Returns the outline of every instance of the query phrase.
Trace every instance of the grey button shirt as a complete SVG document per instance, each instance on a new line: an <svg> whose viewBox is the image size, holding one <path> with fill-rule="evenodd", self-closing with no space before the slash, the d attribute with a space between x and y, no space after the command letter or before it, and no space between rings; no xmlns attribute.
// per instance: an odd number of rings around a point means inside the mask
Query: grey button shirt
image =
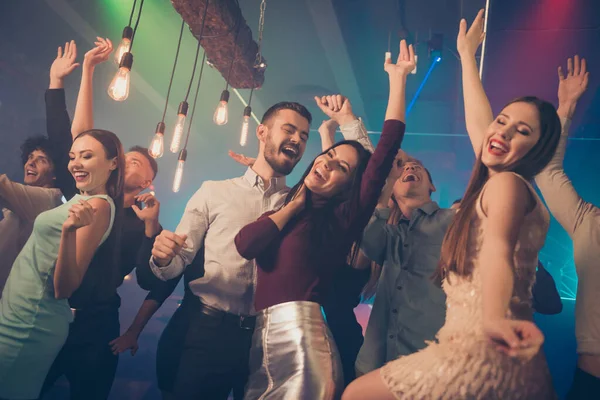
<svg viewBox="0 0 600 400"><path fill-rule="evenodd" d="M367 256L383 267L364 341L356 362L356 369L363 374L378 368L400 356L413 353L426 346L425 340L434 340L436 334L445 321L445 293L432 279L438 265L443 238L455 212L451 209L442 209L434 202L430 202L415 210L409 220L402 218L397 226L387 224L390 209L377 209L373 218L365 230L361 248Z"/></svg>
<svg viewBox="0 0 600 400"><path fill-rule="evenodd" d="M192 261L199 250L204 246L205 256L205 275L201 278L191 281L189 285L190 289L206 305L238 315L254 315L254 293L256 274L254 261L248 261L239 256L233 240L242 227L254 221L265 212L276 209L283 205L289 189L286 185L284 177L272 179L266 191L262 179L249 167L247 171L242 177L221 181L206 181L188 202L182 218L175 232L187 235L186 248L165 267L158 267L151 258L150 266L154 274L163 281L179 276Z"/></svg>

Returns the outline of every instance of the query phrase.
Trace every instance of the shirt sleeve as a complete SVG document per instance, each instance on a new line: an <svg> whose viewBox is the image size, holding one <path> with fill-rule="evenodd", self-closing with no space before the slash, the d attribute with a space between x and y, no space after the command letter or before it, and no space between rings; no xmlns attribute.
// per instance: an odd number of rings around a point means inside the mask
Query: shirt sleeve
<svg viewBox="0 0 600 400"><path fill-rule="evenodd" d="M235 238L235 245L240 255L247 260L252 260L256 258L267 249L268 246L278 237L280 233L279 229L273 220L268 217L274 213L273 210L262 215L258 220L243 227Z"/></svg>
<svg viewBox="0 0 600 400"><path fill-rule="evenodd" d="M536 176L536 182L550 211L563 228L572 237L579 226L586 216L594 211L594 206L581 198L574 188L572 183L566 174L563 165L564 158L568 136L568 132L571 121L565 118L561 118L562 132L556 152L548 165L541 173Z"/></svg>
<svg viewBox="0 0 600 400"><path fill-rule="evenodd" d="M68 170L68 165L69 159L68 154L72 145L71 122L66 108L65 89L47 89L45 94L46 114L46 124L47 134L49 139L56 151L57 158L55 167L56 185L61 191L67 200L71 199L77 192L75 181Z"/></svg>
<svg viewBox="0 0 600 400"><path fill-rule="evenodd" d="M341 125L340 128L342 134L345 140L354 140L359 142L365 149L371 153L373 153L375 149L369 137L366 129L362 120L359 118L347 124Z"/></svg>
<svg viewBox="0 0 600 400"><path fill-rule="evenodd" d="M396 156L404 135L405 125L402 121L396 120L385 120L381 136L376 148L369 161L361 179L360 195L343 203L335 209L337 218L341 226L348 229L352 226L359 231L363 229L374 210L377 202L393 164L393 161Z"/></svg>
<svg viewBox="0 0 600 400"><path fill-rule="evenodd" d="M20 184L12 181L3 173L0 177L0 207L9 209L21 218L25 220L32 221L41 213L55 207L60 204L59 196L57 190Z"/></svg>
<svg viewBox="0 0 600 400"><path fill-rule="evenodd" d="M390 209L386 208L376 209L374 214L371 220L364 230L361 245L361 249L369 259L374 260L378 265L383 265L385 259L387 247L387 234L385 229L390 213Z"/></svg>
<svg viewBox="0 0 600 400"><path fill-rule="evenodd" d="M198 252L204 245L204 241L210 222L209 206L210 192L219 189L209 182L205 182L200 188L192 197L187 204L182 218L174 233L180 235L187 234L186 247L182 249L178 255L174 257L170 264L164 267L159 267L154 261L153 257L150 257L150 266L155 276L164 281L174 278L182 274L185 269L192 261Z"/></svg>

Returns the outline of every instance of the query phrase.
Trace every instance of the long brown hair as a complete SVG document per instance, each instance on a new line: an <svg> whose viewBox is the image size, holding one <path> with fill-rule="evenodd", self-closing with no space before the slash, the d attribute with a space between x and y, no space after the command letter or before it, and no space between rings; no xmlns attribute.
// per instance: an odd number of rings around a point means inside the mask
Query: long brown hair
<svg viewBox="0 0 600 400"><path fill-rule="evenodd" d="M120 260L122 222L124 210L124 187L125 165L124 149L118 137L112 132L100 129L92 129L83 132L76 136L75 141L79 138L85 136L90 136L101 143L109 160L115 158L117 166L110 174L106 184L107 193L113 200L115 207L115 215L112 229L108 237L98 250L98 253L108 253L113 262L113 269L107 274L105 273L101 274L99 279L106 280L109 285L117 285L121 277L119 268ZM99 286L104 286L99 282L95 282Z"/></svg>
<svg viewBox="0 0 600 400"><path fill-rule="evenodd" d="M436 274L436 279L440 280L446 278L450 270L462 276L470 276L472 272L472 267L466 263L469 234L469 226L475 214L476 202L483 188L489 177L489 169L481 162L481 152L477 156L471 177L459 208L449 227L443 240L439 265ZM529 181L545 168L555 153L560 138L561 128L560 120L553 105L534 96L528 96L515 99L506 105L521 102L533 105L538 111L540 123L540 137L538 141L528 153L513 166L509 170L518 174Z"/></svg>

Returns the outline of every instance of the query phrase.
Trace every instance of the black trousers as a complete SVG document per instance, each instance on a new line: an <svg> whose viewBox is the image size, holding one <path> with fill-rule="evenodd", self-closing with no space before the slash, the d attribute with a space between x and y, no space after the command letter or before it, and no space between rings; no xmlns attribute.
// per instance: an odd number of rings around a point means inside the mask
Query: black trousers
<svg viewBox="0 0 600 400"><path fill-rule="evenodd" d="M370 278L370 269L357 270L349 266L343 266L337 272L331 288L323 304L327 322L337 346L342 365L345 387L356 378L355 363L360 349L364 341L361 325L357 321L354 309L360 303L361 291Z"/></svg>
<svg viewBox="0 0 600 400"><path fill-rule="evenodd" d="M182 304L174 313L164 330L158 342L156 357L156 368L158 387L162 392L173 393L178 370L184 346L184 342L188 329L191 318L191 311L189 306Z"/></svg>
<svg viewBox="0 0 600 400"><path fill-rule="evenodd" d="M157 356L157 363L163 360L174 364L178 355L179 360L174 379L173 391L175 399L180 400L195 399L212 400L226 400L232 390L236 400L242 400L249 372L249 353L253 331L253 324L242 324L231 314L219 313L207 314L204 307L196 296L184 297L179 313L172 318L170 330L164 333L160 344L162 348ZM168 386L168 373L165 377L166 366L157 365L157 371L163 374L163 387ZM173 349L174 357L169 357L164 350ZM180 350L176 343L167 343L172 340L179 340L182 345Z"/></svg>
<svg viewBox="0 0 600 400"><path fill-rule="evenodd" d="M597 400L600 396L600 378L594 376L578 368L576 368L572 385L567 396L567 400Z"/></svg>
<svg viewBox="0 0 600 400"><path fill-rule="evenodd" d="M58 378L65 375L70 385L70 399L75 400L104 400L108 398L115 377L118 361L118 356L112 354L109 342L116 338L120 335L120 329L118 308L108 307L78 311L70 328L67 340L50 369L45 381L40 398L52 387Z"/></svg>

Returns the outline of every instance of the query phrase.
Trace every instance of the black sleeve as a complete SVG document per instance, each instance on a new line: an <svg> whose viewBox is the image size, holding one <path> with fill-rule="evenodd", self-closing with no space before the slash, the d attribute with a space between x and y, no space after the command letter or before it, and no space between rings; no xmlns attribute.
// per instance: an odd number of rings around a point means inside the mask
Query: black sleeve
<svg viewBox="0 0 600 400"><path fill-rule="evenodd" d="M67 200L71 199L77 192L75 181L68 170L68 165L69 159L68 154L72 145L71 122L66 107L65 93L64 89L47 89L45 94L46 114L46 126L48 138L56 150L56 163L55 167L56 185L62 192L64 196Z"/></svg>
<svg viewBox="0 0 600 400"><path fill-rule="evenodd" d="M563 307L562 302L554 281L549 272L544 268L542 264L538 262L538 269L536 273L536 281L532 289L533 307L536 312L543 314L551 315L560 313Z"/></svg>
<svg viewBox="0 0 600 400"><path fill-rule="evenodd" d="M136 272L136 276L138 284L142 289L150 291L149 292L145 300L154 300L161 304L171 295L182 278L183 274L177 277L167 281L163 281L154 275L149 265L153 243L158 234L150 239L144 235L139 249L137 255ZM158 232L162 231L162 226Z"/></svg>

